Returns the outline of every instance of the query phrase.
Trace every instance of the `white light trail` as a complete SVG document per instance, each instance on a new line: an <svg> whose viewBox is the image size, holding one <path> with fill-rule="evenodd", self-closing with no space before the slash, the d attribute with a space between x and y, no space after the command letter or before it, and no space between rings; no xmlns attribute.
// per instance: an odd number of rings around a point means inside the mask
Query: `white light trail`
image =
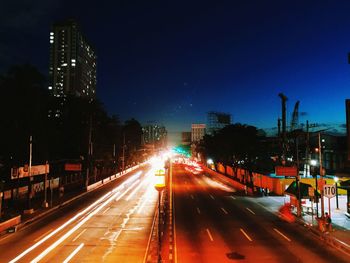
<svg viewBox="0 0 350 263"><path fill-rule="evenodd" d="M65 228L74 221L81 216L87 213L88 213L88 211L92 209L105 199L112 195L114 192L113 198L114 198L120 193L116 191L118 191L127 184L136 179L142 172L138 172L129 178L119 186L114 189L103 196L96 201L85 209L77 214L55 230L35 244L24 251L15 258L8 262L12 263L16 262L42 244L54 235L58 233L60 231ZM92 213L89 213L86 218L84 218L79 224L82 222L86 222L85 219L90 218ZM97 208L99 212L100 208L105 206L101 206Z"/></svg>
<svg viewBox="0 0 350 263"><path fill-rule="evenodd" d="M101 210L109 203L115 198L118 193L117 193L113 195L98 207L85 218L61 237L55 242L30 262L32 263L36 263L43 259L46 255L54 249L78 229L87 221L93 216ZM138 180L132 184L120 197L126 194L130 189L134 187L134 186L138 181Z"/></svg>

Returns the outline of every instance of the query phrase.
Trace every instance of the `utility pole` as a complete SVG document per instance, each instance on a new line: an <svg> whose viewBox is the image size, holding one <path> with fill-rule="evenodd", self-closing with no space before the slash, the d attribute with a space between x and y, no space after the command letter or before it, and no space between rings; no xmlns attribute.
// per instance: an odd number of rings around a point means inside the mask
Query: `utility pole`
<svg viewBox="0 0 350 263"><path fill-rule="evenodd" d="M322 159L322 155L321 138L321 134L319 131L318 135L318 139L319 153L319 160L320 172L320 177L322 181L322 188L320 189L321 193L321 217L325 216L324 215L324 200L323 185L324 181L323 180L323 174Z"/></svg>
<svg viewBox="0 0 350 263"><path fill-rule="evenodd" d="M91 172L91 167L92 149L92 117L90 114L89 126L88 143L88 151L87 162L86 179L85 184L86 188L88 187L90 174Z"/></svg>
<svg viewBox="0 0 350 263"><path fill-rule="evenodd" d="M47 196L47 189L46 185L47 185L48 165L48 161L46 161L45 168L45 172L44 187L44 196L43 207L46 208L48 207Z"/></svg>
<svg viewBox="0 0 350 263"><path fill-rule="evenodd" d="M282 93L279 93L279 97L281 98L282 106L282 161L286 160L285 159L286 151L286 102L288 98Z"/></svg>
<svg viewBox="0 0 350 263"><path fill-rule="evenodd" d="M32 190L32 178L31 174L32 160L32 135L30 135L29 142L29 166L28 170L29 178L28 195L28 210L32 209L31 208Z"/></svg>
<svg viewBox="0 0 350 263"><path fill-rule="evenodd" d="M124 174L125 166L125 133L123 133L123 150L122 148L123 152L121 153L123 153L122 162L122 171Z"/></svg>
<svg viewBox="0 0 350 263"><path fill-rule="evenodd" d="M296 153L297 171L297 178L296 176L297 181L297 185L298 191L297 190L298 197L298 201L297 206L298 204L297 211L297 216L300 217L301 215L301 189L300 184L299 167L299 155L298 151L299 151L298 137L296 137Z"/></svg>
<svg viewBox="0 0 350 263"><path fill-rule="evenodd" d="M306 124L306 152L305 154L306 158L305 171L305 175L308 176L310 175L310 158L309 141L309 123L307 119Z"/></svg>

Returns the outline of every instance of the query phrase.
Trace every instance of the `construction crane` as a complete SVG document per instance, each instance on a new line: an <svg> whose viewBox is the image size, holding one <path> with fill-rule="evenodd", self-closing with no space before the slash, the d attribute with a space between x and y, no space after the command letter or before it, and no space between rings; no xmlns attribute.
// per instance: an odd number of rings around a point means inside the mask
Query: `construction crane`
<svg viewBox="0 0 350 263"><path fill-rule="evenodd" d="M286 102L288 98L282 93L279 93L279 97L281 98L282 102L282 136L283 140L285 139L286 135Z"/></svg>
<svg viewBox="0 0 350 263"><path fill-rule="evenodd" d="M282 93L280 93L277 95L281 98L282 104L282 160L286 159L285 158L287 145L286 134L286 102L288 98Z"/></svg>
<svg viewBox="0 0 350 263"><path fill-rule="evenodd" d="M291 123L290 128L291 131L298 129L299 121L299 111L298 113L299 107L299 103L301 102L297 101L295 104L294 111L293 111Z"/></svg>

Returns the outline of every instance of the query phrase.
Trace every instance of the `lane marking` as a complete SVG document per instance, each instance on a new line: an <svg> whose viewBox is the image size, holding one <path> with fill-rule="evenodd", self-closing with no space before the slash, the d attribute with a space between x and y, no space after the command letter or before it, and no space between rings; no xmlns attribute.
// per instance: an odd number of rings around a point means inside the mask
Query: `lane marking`
<svg viewBox="0 0 350 263"><path fill-rule="evenodd" d="M225 209L221 207L221 209L225 214L229 214L228 213Z"/></svg>
<svg viewBox="0 0 350 263"><path fill-rule="evenodd" d="M211 198L211 199L215 200L215 198L210 194L209 194Z"/></svg>
<svg viewBox="0 0 350 263"><path fill-rule="evenodd" d="M71 241L75 242L87 229L84 229Z"/></svg>
<svg viewBox="0 0 350 263"><path fill-rule="evenodd" d="M201 214L201 212L199 208L197 206L196 210L197 209L198 214Z"/></svg>
<svg viewBox="0 0 350 263"><path fill-rule="evenodd" d="M275 233L276 232L286 239L286 240L290 242L291 240L286 236L278 230L275 228L274 229Z"/></svg>
<svg viewBox="0 0 350 263"><path fill-rule="evenodd" d="M104 214L112 207L108 207L108 208L104 210L102 214Z"/></svg>
<svg viewBox="0 0 350 263"><path fill-rule="evenodd" d="M143 188L143 185L148 181L146 180L145 179L148 179L149 175L148 175L143 181L143 182L138 185L129 195L126 199L126 201L129 201L136 193L142 186Z"/></svg>
<svg viewBox="0 0 350 263"><path fill-rule="evenodd" d="M118 193L116 193L99 206L85 218L66 233L62 236L56 241L47 248L44 251L31 261L33 263L39 262L41 260L50 252L71 235L78 229L93 216L99 212L101 210L109 203L114 199ZM139 180L135 182L127 189L125 191L120 197L121 198L125 195L137 184ZM18 261L18 257L23 257L24 253L28 253L29 249L28 249L16 258L10 262L14 262ZM32 250L34 246L30 248L31 251Z"/></svg>
<svg viewBox="0 0 350 263"><path fill-rule="evenodd" d="M84 243L81 243L67 258L62 262L64 263L68 263L79 251L84 245Z"/></svg>
<svg viewBox="0 0 350 263"><path fill-rule="evenodd" d="M172 165L170 161L170 191L171 209L172 207L171 211L173 211L173 219L174 243L174 262L177 263L177 244L176 227L176 220L175 215L176 217L175 202L175 194L173 190L172 183L173 183L172 172Z"/></svg>
<svg viewBox="0 0 350 263"><path fill-rule="evenodd" d="M209 230L210 229L206 229L206 231L211 241L213 241L213 238Z"/></svg>
<svg viewBox="0 0 350 263"><path fill-rule="evenodd" d="M194 201L194 197L191 193L191 197Z"/></svg>
<svg viewBox="0 0 350 263"><path fill-rule="evenodd" d="M249 241L252 242L252 240L248 234L241 228L240 229L240 230Z"/></svg>
<svg viewBox="0 0 350 263"><path fill-rule="evenodd" d="M39 236L39 237L34 240L34 242L36 242L41 239L41 238L45 236L53 230L54 229L51 229L49 230L43 234Z"/></svg>
<svg viewBox="0 0 350 263"><path fill-rule="evenodd" d="M250 208L246 207L247 210L251 213L255 215L255 211L254 213Z"/></svg>
<svg viewBox="0 0 350 263"><path fill-rule="evenodd" d="M237 199L233 196L230 197L234 200L235 200Z"/></svg>

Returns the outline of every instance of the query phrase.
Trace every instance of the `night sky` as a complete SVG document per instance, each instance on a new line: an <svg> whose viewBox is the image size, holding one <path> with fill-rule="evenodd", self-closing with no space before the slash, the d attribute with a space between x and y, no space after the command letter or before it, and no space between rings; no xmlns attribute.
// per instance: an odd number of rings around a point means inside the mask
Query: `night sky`
<svg viewBox="0 0 350 263"><path fill-rule="evenodd" d="M43 74L48 75L50 25L55 21L74 17L80 25L83 33L95 49L97 56L97 93L109 114L118 114L122 121L134 117L143 124L152 121L165 125L170 132L190 130L190 123L206 122L206 113L211 110L231 113L234 121L253 125L262 128L275 127L281 114L281 103L277 93L282 92L289 98L287 105L289 122L295 102L300 99L301 122L345 123L345 99L349 98L350 72L347 55L350 50L350 1L295 1L260 1L189 1L131 1L92 1L18 0L2 2L0 13L0 71L4 72L11 64L30 63L38 67Z"/></svg>

